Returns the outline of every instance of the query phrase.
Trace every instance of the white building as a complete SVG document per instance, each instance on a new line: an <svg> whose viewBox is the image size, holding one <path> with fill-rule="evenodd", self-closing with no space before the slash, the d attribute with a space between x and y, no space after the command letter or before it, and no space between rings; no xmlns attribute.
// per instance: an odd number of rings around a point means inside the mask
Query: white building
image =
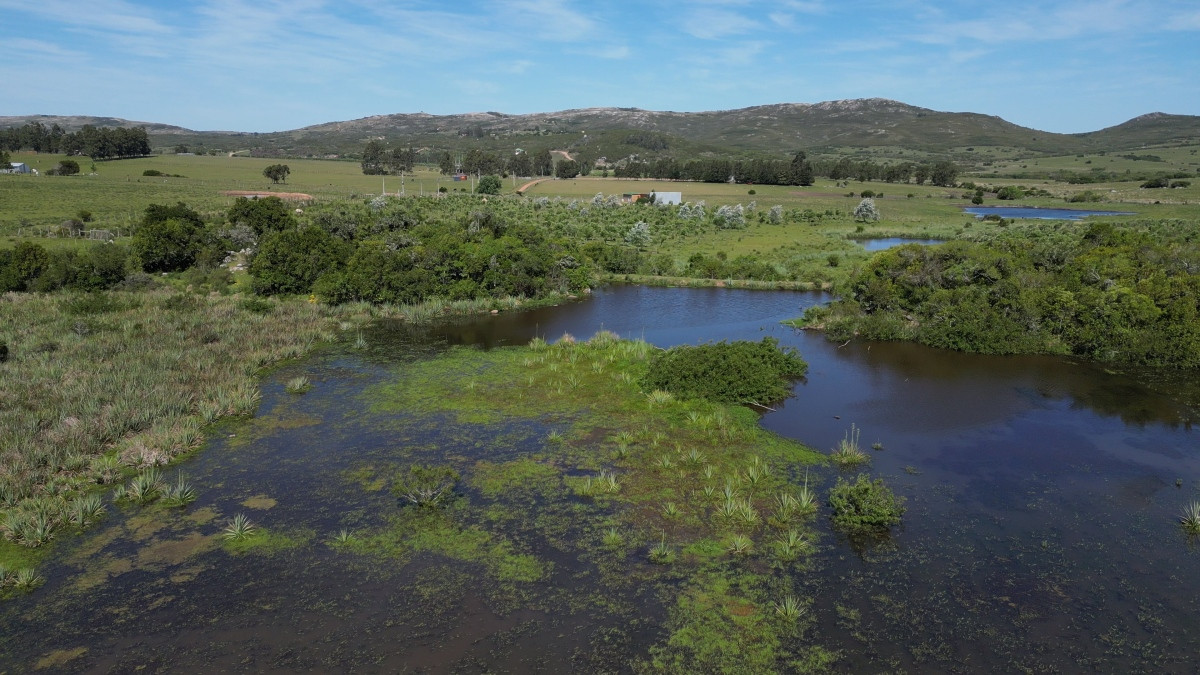
<svg viewBox="0 0 1200 675"><path fill-rule="evenodd" d="M0 170L0 173L25 174L29 174L33 172L28 165L24 163L12 162L9 169L5 170Z"/></svg>

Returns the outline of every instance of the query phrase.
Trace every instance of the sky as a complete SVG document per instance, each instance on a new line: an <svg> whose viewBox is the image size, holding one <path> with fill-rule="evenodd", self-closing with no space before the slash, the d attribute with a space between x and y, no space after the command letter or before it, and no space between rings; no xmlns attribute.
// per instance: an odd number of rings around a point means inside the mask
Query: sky
<svg viewBox="0 0 1200 675"><path fill-rule="evenodd" d="M580 1L558 0L286 0L0 0L0 115L95 115L173 124L197 130L274 131L391 113L447 114L488 111L516 114L605 106L682 111L724 110L764 104L881 97L936 110L990 114L1034 129L1064 133L1095 131L1150 112L1200 115L1200 3L1196 0L786 0Z"/></svg>

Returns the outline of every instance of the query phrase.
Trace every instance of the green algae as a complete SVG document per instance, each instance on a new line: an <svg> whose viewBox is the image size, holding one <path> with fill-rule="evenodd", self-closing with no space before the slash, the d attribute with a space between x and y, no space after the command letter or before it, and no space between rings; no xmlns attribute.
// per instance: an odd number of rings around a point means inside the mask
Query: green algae
<svg viewBox="0 0 1200 675"><path fill-rule="evenodd" d="M248 534L238 538L222 538L221 547L227 552L233 555L243 555L247 554L270 555L306 546L312 543L315 538L315 532L307 529L298 529L279 531L257 526Z"/></svg>

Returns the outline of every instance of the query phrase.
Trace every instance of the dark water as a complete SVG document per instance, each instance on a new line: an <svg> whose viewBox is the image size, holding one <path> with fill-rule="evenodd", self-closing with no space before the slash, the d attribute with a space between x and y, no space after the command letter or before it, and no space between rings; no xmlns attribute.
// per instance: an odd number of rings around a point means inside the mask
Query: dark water
<svg viewBox="0 0 1200 675"><path fill-rule="evenodd" d="M581 562L562 556L548 588L532 603L474 586L471 576L434 558L420 558L395 571L324 546L330 532L375 524L392 503L387 493L350 488L336 477L348 469L386 463L397 446L430 453L487 454L489 441L466 424L414 429L403 413L371 413L357 396L364 388L393 376L398 364L458 343L494 346L608 330L662 345L772 336L799 349L811 366L796 395L762 418L765 427L828 451L855 423L865 444L880 443L869 467L908 499L908 514L890 546L862 550L829 531L801 590L817 598L814 642L841 651L840 672L1193 672L1200 641L1200 554L1176 524L1181 505L1200 496L1200 457L1188 409L1141 379L1064 359L971 356L901 344L835 343L778 324L824 298L807 293L612 287L582 302L443 326L429 334L385 326L370 334L368 351L329 351L268 377L258 418L229 425L184 467L201 494L185 515L139 521L137 511L112 514L98 533L73 541L67 563L46 569L43 589L0 605L0 671L22 672L59 650L86 648L63 671L592 672L622 664L660 638L661 609L652 596L630 598L645 627L615 625L627 616L572 608L565 594L591 583ZM277 528L311 532L311 542L276 555L236 557L202 549L180 553L208 509L221 515L199 529L211 533L236 511ZM509 446L534 444L546 431L532 422L498 430ZM304 397L287 396L282 383L304 373L317 385ZM268 509L244 505L260 494L277 501ZM837 474L827 467L814 476L828 486ZM443 593L445 603L429 602L429 593Z"/></svg>
<svg viewBox="0 0 1200 675"><path fill-rule="evenodd" d="M857 241L867 252L875 252L903 245L912 243L924 245L934 245L945 243L945 240L933 239L917 239L892 237L890 238L884 238L861 240Z"/></svg>
<svg viewBox="0 0 1200 675"><path fill-rule="evenodd" d="M1079 220L1089 216L1105 216L1136 215L1131 212L1104 211L1094 210L1010 206L1000 207L992 207L972 206L963 208L965 213L981 217L989 215L998 215L1007 219L1016 219L1020 218L1029 219Z"/></svg>

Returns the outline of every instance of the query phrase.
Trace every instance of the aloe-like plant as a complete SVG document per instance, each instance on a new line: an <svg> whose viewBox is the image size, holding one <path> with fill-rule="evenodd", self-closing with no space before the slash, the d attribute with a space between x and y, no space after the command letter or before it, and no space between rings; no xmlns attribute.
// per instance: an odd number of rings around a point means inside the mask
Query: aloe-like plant
<svg viewBox="0 0 1200 675"><path fill-rule="evenodd" d="M739 533L731 536L727 550L734 555L748 555L751 551L753 547L753 542L749 536Z"/></svg>
<svg viewBox="0 0 1200 675"><path fill-rule="evenodd" d="M129 483L124 494L127 498L140 504L145 504L153 501L160 496L163 488L161 472L155 467L150 467L133 478Z"/></svg>
<svg viewBox="0 0 1200 675"><path fill-rule="evenodd" d="M163 499L165 503L171 506L184 506L194 501L197 497L194 487L188 482L183 473L178 473L174 482L166 486L163 492Z"/></svg>
<svg viewBox="0 0 1200 675"><path fill-rule="evenodd" d="M285 383L285 390L291 394L303 394L311 389L312 385L308 377L302 375L291 378Z"/></svg>
<svg viewBox="0 0 1200 675"><path fill-rule="evenodd" d="M801 617L805 613L806 609L804 606L796 597L790 595L773 604L777 614L788 620L795 620Z"/></svg>
<svg viewBox="0 0 1200 675"><path fill-rule="evenodd" d="M98 494L90 494L81 496L70 503L68 510L68 518L70 522L82 528L86 527L98 519L105 513L106 509L101 498Z"/></svg>
<svg viewBox="0 0 1200 675"><path fill-rule="evenodd" d="M1200 535L1200 502L1194 501L1184 507L1181 513L1180 523L1184 530L1193 535Z"/></svg>
<svg viewBox="0 0 1200 675"><path fill-rule="evenodd" d="M665 532L660 542L651 548L649 555L649 559L652 563L664 565L673 562L675 557L675 552L665 541Z"/></svg>
<svg viewBox="0 0 1200 675"><path fill-rule="evenodd" d="M676 518L681 514L677 504L674 502L666 502L662 510L663 515L668 518Z"/></svg>
<svg viewBox="0 0 1200 675"><path fill-rule="evenodd" d="M245 539L252 534L256 527L244 514L238 513L228 523L223 531L224 538L228 540L237 541Z"/></svg>
<svg viewBox="0 0 1200 675"><path fill-rule="evenodd" d="M12 578L12 583L14 587L20 590L30 590L42 584L44 580L33 568L24 568L17 571Z"/></svg>

